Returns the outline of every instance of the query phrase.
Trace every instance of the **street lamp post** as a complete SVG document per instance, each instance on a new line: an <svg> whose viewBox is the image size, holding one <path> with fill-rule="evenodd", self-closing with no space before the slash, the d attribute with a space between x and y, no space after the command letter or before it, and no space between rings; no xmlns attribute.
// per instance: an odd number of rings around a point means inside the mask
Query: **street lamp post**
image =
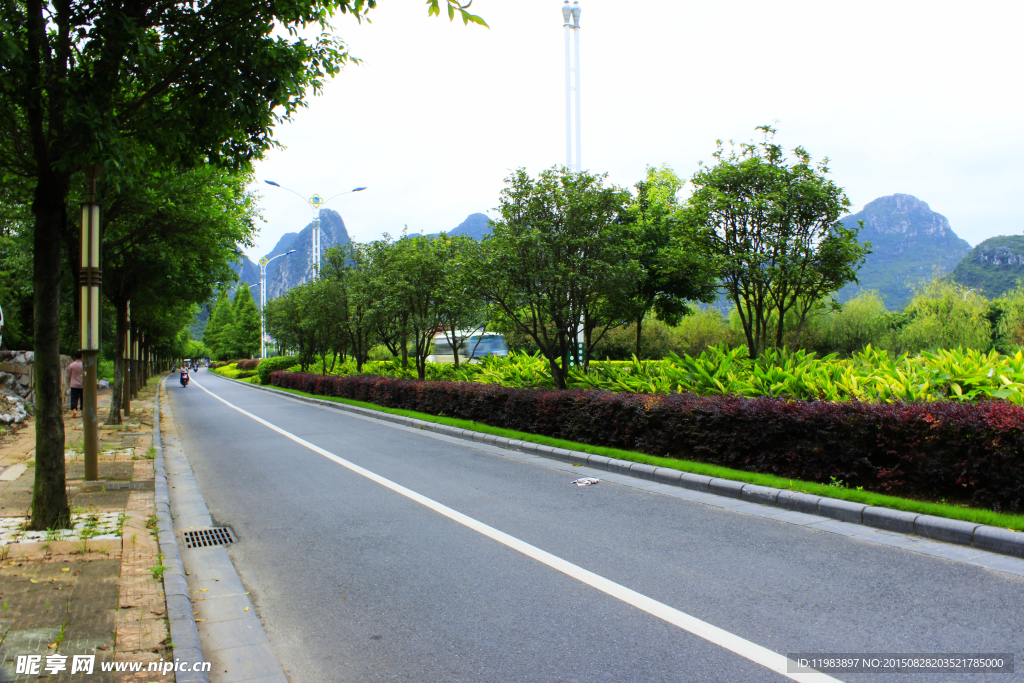
<svg viewBox="0 0 1024 683"><path fill-rule="evenodd" d="M131 302L127 302L127 314L126 325L124 333L124 345L122 363L123 367L121 391L122 392L121 405L124 416L130 415L131 409L131 341L132 337L131 326Z"/></svg>
<svg viewBox="0 0 1024 683"><path fill-rule="evenodd" d="M101 279L100 258L100 205L96 201L96 181L103 168L99 166L86 167L87 184L87 199L81 206L81 254L79 274L81 293L80 347L82 351L83 383L82 409L83 413L83 440L85 481L95 481L99 479L98 470L99 438L97 387L98 357L100 346L100 321L101 313L100 290ZM0 312L0 329L2 329L3 317Z"/></svg>
<svg viewBox="0 0 1024 683"><path fill-rule="evenodd" d="M566 118L566 167L578 173L582 172L581 148L582 144L581 125L580 48L580 24L581 8L578 0L574 0L570 7L569 0L564 1L562 8L565 44L565 96ZM573 356L577 365L582 367L585 362L585 345L584 322L581 316L577 329L576 341ZM575 112L575 167L573 163L573 108ZM573 33L574 56L570 48L570 33Z"/></svg>
<svg viewBox="0 0 1024 683"><path fill-rule="evenodd" d="M575 171L582 172L581 151L581 111L580 88L580 22L581 8L577 0L570 7L569 0L565 0L562 9L565 43L565 96L566 118L566 167L573 169L573 104L575 104ZM571 56L570 43L570 31L574 34L573 40L575 49L574 60Z"/></svg>
<svg viewBox="0 0 1024 683"><path fill-rule="evenodd" d="M261 271L260 290L261 304L260 308L261 326L261 358L266 358L265 310L266 298L266 269L268 264L275 259L295 253L295 249L290 251L280 254L269 259L265 257L261 258L259 262Z"/></svg>
<svg viewBox="0 0 1024 683"><path fill-rule="evenodd" d="M325 200L319 194L315 194L311 197L307 199L297 192L274 181L265 180L264 183L289 191L303 199L314 211L312 222L313 233L312 238L312 257L313 275L314 279L319 278L320 264L320 207L337 197L346 194L362 191L368 189L365 187L358 187L348 191L341 192Z"/></svg>

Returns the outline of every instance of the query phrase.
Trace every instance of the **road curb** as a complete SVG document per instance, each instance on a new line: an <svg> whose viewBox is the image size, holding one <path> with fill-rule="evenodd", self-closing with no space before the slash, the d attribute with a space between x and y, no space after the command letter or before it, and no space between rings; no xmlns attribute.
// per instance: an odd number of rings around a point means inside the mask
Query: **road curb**
<svg viewBox="0 0 1024 683"><path fill-rule="evenodd" d="M1024 559L1024 533L952 519L860 504L849 501L700 475L582 452L569 450L487 434L346 404L283 392L276 389L217 375L221 378L263 391L305 402L424 430L553 459L587 465L594 468L708 493L820 516L884 530L898 532Z"/></svg>
<svg viewBox="0 0 1024 683"><path fill-rule="evenodd" d="M160 424L160 392L164 379L158 383L154 409L153 442L156 452L155 465L155 496L160 549L164 557L163 563L166 568L163 579L168 618L175 659L193 664L205 661L197 625L190 598L186 575L170 512L170 495L166 475ZM209 673L199 671L179 671L175 673L176 683L210 683Z"/></svg>

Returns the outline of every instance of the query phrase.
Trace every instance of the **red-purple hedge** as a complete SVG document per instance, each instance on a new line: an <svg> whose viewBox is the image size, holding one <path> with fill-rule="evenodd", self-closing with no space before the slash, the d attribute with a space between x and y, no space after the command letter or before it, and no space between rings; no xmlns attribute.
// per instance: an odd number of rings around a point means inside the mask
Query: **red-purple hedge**
<svg viewBox="0 0 1024 683"><path fill-rule="evenodd" d="M236 369L241 370L256 370L257 367L261 359L246 359L237 361Z"/></svg>
<svg viewBox="0 0 1024 683"><path fill-rule="evenodd" d="M878 404L787 401L783 399L682 395L655 396L588 391L548 391L506 388L499 385L452 382L425 382L368 376L336 377L278 371L271 374L271 384L319 395L347 398L385 406L482 422L494 426L591 444L678 458L695 459L738 469L825 483L833 476L849 486L899 495L973 500L975 504L1008 511L1024 510L1024 408L1004 402L957 403L953 402Z"/></svg>

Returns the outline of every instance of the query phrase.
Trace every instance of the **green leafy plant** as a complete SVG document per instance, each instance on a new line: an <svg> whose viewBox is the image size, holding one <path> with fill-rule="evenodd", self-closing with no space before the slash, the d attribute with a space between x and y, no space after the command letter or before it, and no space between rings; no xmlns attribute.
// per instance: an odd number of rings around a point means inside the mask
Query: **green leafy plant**
<svg viewBox="0 0 1024 683"><path fill-rule="evenodd" d="M164 572L169 568L162 564L164 557L163 553L158 553L158 564L155 566L149 569L154 579L159 580L163 579Z"/></svg>

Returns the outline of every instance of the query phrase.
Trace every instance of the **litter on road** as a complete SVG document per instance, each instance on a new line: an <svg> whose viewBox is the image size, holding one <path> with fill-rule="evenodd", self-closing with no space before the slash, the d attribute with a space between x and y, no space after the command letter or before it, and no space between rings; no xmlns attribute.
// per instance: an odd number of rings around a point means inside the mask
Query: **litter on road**
<svg viewBox="0 0 1024 683"><path fill-rule="evenodd" d="M587 486L599 483L599 479L591 477L584 477L575 480L570 483L580 486Z"/></svg>

